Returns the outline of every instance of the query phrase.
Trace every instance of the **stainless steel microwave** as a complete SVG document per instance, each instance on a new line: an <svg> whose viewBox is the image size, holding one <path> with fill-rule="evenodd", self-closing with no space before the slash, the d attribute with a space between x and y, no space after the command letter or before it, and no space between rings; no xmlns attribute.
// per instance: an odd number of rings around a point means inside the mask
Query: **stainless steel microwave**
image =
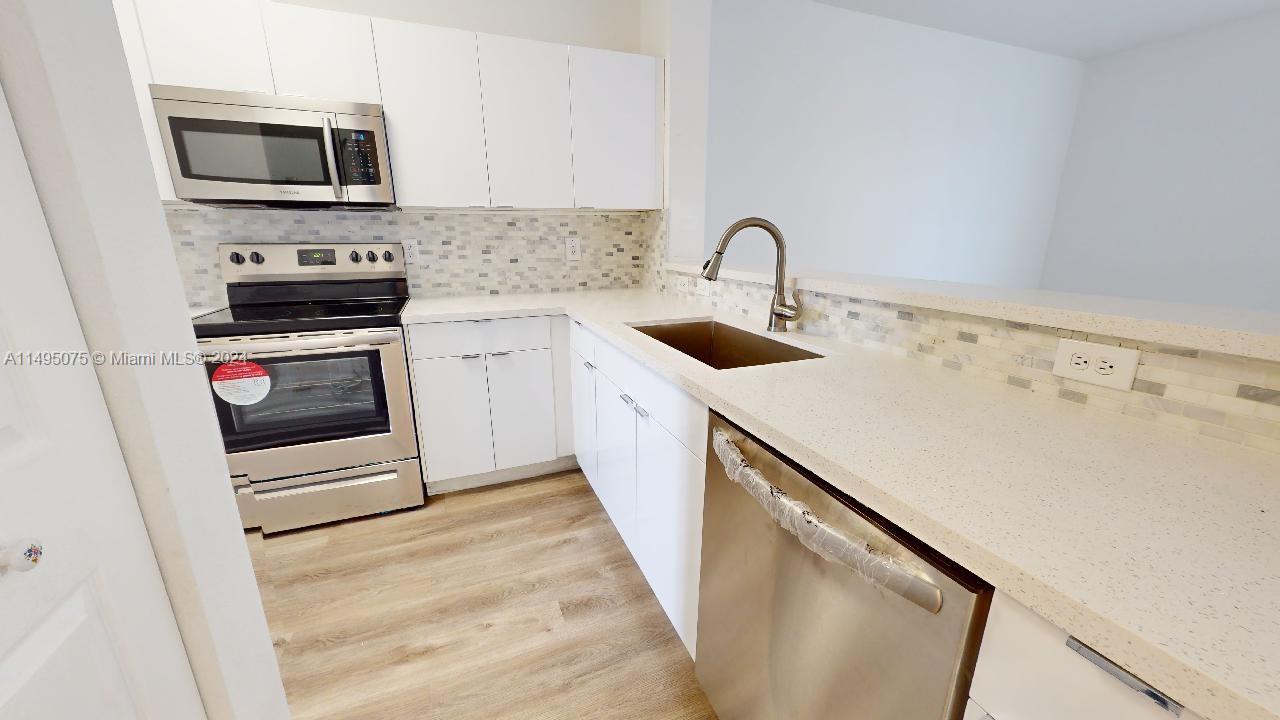
<svg viewBox="0 0 1280 720"><path fill-rule="evenodd" d="M149 86L176 195L181 199L212 203L278 203L391 205L394 197L381 105L160 85Z"/></svg>

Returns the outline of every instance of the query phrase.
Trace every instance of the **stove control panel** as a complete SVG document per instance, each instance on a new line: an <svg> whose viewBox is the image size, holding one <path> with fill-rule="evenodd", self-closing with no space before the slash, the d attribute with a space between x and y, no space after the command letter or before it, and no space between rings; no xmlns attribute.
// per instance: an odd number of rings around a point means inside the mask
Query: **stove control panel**
<svg viewBox="0 0 1280 720"><path fill-rule="evenodd" d="M271 243L232 243L219 245L219 257L222 277L226 283L377 279L393 279L405 277L404 251L402 245L385 243L297 244Z"/></svg>

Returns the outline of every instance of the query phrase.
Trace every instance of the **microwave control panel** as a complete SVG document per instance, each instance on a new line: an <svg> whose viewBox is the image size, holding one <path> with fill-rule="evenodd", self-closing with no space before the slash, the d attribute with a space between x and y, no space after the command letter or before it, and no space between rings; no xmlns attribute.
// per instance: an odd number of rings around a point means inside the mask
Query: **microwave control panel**
<svg viewBox="0 0 1280 720"><path fill-rule="evenodd" d="M369 130L354 130L338 129L338 136L343 175L343 184L351 186L381 184L380 169L378 164L377 141L375 133Z"/></svg>

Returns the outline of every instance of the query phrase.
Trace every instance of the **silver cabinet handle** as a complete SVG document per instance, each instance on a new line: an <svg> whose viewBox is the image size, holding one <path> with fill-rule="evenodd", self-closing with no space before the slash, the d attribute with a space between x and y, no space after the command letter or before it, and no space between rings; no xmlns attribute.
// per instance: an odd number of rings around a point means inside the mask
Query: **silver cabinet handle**
<svg viewBox="0 0 1280 720"><path fill-rule="evenodd" d="M327 165L330 173L335 199L342 200L344 197L336 159L336 151L333 136L333 125L329 118L325 117L322 122Z"/></svg>
<svg viewBox="0 0 1280 720"><path fill-rule="evenodd" d="M1121 682L1131 689L1146 697L1162 709L1177 717L1182 716L1183 706L1151 686L1072 636L1068 636L1065 645L1089 662Z"/></svg>
<svg viewBox="0 0 1280 720"><path fill-rule="evenodd" d="M461 356L461 359L467 360L480 358L482 356L479 354L469 354Z"/></svg>
<svg viewBox="0 0 1280 720"><path fill-rule="evenodd" d="M804 503L790 496L767 480L761 472L749 464L741 452L724 431L716 427L712 438L713 450L723 465L729 479L743 488L766 510L777 524L792 534L807 548L824 559L848 568L870 583L897 595L936 615L943 608L942 590L912 567L868 546L866 542L846 535L820 518Z"/></svg>
<svg viewBox="0 0 1280 720"><path fill-rule="evenodd" d="M588 361L584 361L583 364L586 369L593 372L597 368L592 363Z"/></svg>
<svg viewBox="0 0 1280 720"><path fill-rule="evenodd" d="M496 357L505 356L511 354L511 352L509 351L503 351L499 352L492 353L489 355Z"/></svg>
<svg viewBox="0 0 1280 720"><path fill-rule="evenodd" d="M25 572L35 569L43 557L44 552L42 543L36 539L24 538L10 545L0 546L0 574L8 572Z"/></svg>
<svg viewBox="0 0 1280 720"><path fill-rule="evenodd" d="M635 411L642 417L649 417L650 413L646 410L637 404L635 404L634 407Z"/></svg>
<svg viewBox="0 0 1280 720"><path fill-rule="evenodd" d="M635 401L631 397L625 394L620 394L619 396L622 401L629 406L635 406Z"/></svg>

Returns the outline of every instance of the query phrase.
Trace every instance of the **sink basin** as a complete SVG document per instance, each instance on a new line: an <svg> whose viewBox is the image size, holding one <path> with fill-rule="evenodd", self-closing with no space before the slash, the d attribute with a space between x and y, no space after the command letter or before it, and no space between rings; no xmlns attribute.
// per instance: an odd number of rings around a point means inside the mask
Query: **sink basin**
<svg viewBox="0 0 1280 720"><path fill-rule="evenodd" d="M731 326L713 321L696 321L631 327L713 368L724 369L771 364L818 358L822 356L812 352Z"/></svg>

